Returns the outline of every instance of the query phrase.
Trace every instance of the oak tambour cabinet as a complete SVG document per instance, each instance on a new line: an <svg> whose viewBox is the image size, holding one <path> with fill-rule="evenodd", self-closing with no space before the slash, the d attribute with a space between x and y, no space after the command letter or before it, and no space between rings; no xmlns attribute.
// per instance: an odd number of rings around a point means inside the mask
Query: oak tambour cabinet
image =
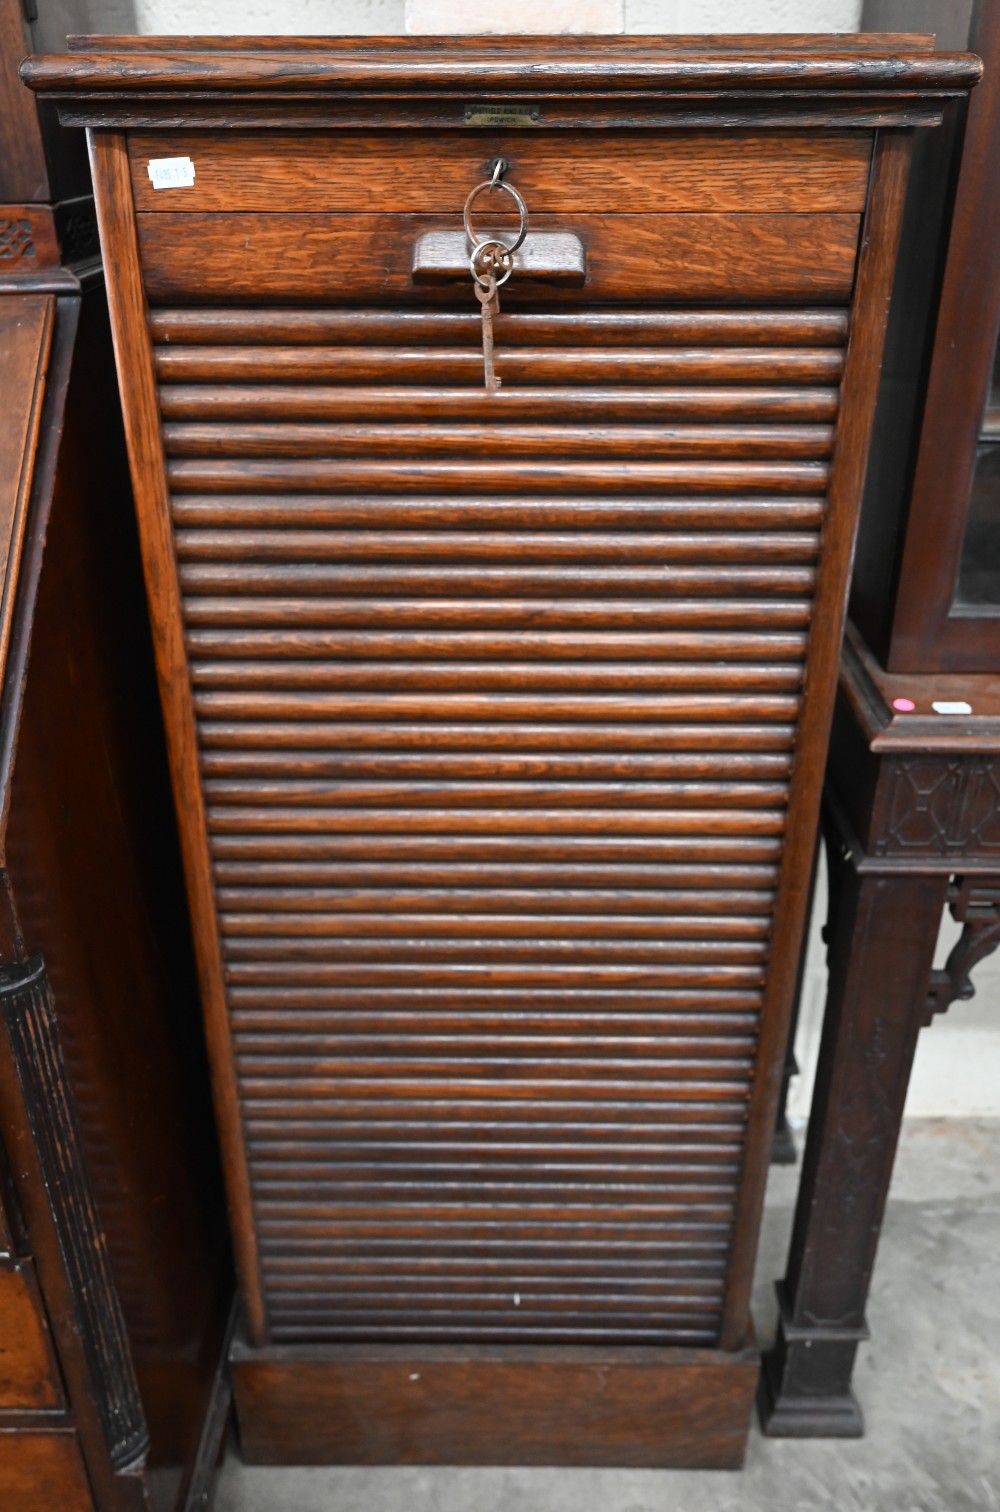
<svg viewBox="0 0 1000 1512"><path fill-rule="evenodd" d="M292 41L81 40L71 57L30 61L25 78L59 100L64 121L88 128L242 1286L243 1322L232 1364L243 1448L251 1459L738 1465L757 1374L747 1299L808 883L857 502L863 474L911 135L976 79L976 59L931 53L927 38L880 37L818 53L808 40ZM509 247L519 224L496 182L516 188L528 220L493 322L498 389L489 388L462 206L478 184L475 224Z"/></svg>

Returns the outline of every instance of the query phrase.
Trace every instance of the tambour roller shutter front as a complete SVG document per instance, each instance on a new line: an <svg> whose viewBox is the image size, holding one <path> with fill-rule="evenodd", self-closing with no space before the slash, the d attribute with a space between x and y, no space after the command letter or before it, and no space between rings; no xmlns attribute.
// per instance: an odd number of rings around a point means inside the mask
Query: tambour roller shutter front
<svg viewBox="0 0 1000 1512"><path fill-rule="evenodd" d="M595 76L596 52L577 43L560 84L525 41L440 53L430 41L352 55L342 43L152 55L142 42L113 75L98 50L69 83L35 64L35 81L85 97L68 111L89 120L154 619L200 954L246 1316L233 1359L240 1425L251 1457L737 1464L755 1379L747 1301L766 1160L801 930L850 552L905 173L905 134L872 128L930 121L970 67L917 50L904 66L871 50L814 61L793 38L762 85L760 49L718 46L731 80L692 104L681 51L603 39L613 86ZM485 390L479 309L468 273L425 285L412 269L420 236L461 227L462 202L498 155L528 204L531 231L573 233L587 256L583 282L515 265L494 329L499 392ZM477 128L468 92L494 89L508 101L537 90L535 129ZM158 192L146 169L158 157L190 157L193 183Z"/></svg>
<svg viewBox="0 0 1000 1512"><path fill-rule="evenodd" d="M479 316L467 313L230 312L152 309L151 322L193 697L269 1332L276 1339L717 1342L744 1142L846 328L844 311L505 315L498 323L499 396L483 393Z"/></svg>

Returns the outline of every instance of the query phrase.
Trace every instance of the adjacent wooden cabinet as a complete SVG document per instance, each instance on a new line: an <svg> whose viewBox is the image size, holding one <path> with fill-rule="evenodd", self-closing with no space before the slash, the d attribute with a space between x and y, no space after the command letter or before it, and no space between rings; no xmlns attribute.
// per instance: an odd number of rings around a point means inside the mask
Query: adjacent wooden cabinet
<svg viewBox="0 0 1000 1512"><path fill-rule="evenodd" d="M976 5L968 29L972 45L988 60L983 86L951 125L952 168L936 154L924 167L924 197L911 203L887 355L889 378L880 408L872 478L863 513L850 615L889 674L994 674L1000 665L1000 199L995 190L1000 158L1000 89L993 59L1000 55L1000 23L994 5ZM937 206L954 203L954 215L937 213ZM952 32L962 33L961 17L953 18Z"/></svg>
<svg viewBox="0 0 1000 1512"><path fill-rule="evenodd" d="M977 77L976 59L932 53L923 38L878 37L819 52L808 39L223 42L83 40L72 57L32 60L24 76L87 127L240 1271L244 1320L232 1364L243 1449L251 1459L738 1465L757 1374L748 1295L806 901L857 508L864 472L913 129L931 124ZM528 234L494 321L499 391L484 389L480 315L461 239L463 202L499 160L528 207ZM425 266L426 235L459 237L459 257ZM582 250L573 266L547 258L552 234Z"/></svg>
<svg viewBox="0 0 1000 1512"><path fill-rule="evenodd" d="M232 1277L198 999L94 211L84 145L23 89L16 70L28 47L19 0L0 0L0 1505L29 1512L173 1512L200 1503L199 1448L209 1463L221 1432L203 1435L231 1302Z"/></svg>
<svg viewBox="0 0 1000 1512"><path fill-rule="evenodd" d="M831 906L826 928L830 973L824 1030L787 1272L779 1287L780 1317L776 1343L764 1361L761 1403L765 1431L779 1436L859 1435L864 1421L851 1384L857 1348L868 1337L865 1309L917 1038L952 1002L974 995L974 968L1000 944L1000 838L997 823L1000 786L1000 641L996 569L1000 554L997 477L996 348L1000 311L1000 7L949 5L952 31L984 57L984 81L950 128L957 154L927 159L907 210L872 457L828 768L825 806ZM944 908L964 927L943 968L934 968L934 955ZM881 15L899 8L899 0L876 0Z"/></svg>

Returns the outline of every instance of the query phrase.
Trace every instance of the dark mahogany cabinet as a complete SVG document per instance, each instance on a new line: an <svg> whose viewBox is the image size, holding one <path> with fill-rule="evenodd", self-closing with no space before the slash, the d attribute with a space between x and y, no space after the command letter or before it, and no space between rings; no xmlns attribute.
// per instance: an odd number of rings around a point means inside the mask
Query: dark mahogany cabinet
<svg viewBox="0 0 1000 1512"><path fill-rule="evenodd" d="M932 53L925 38L880 36L817 52L815 39L373 41L82 41L69 57L31 60L24 77L88 135L241 1284L242 1324L231 1359L243 1451L253 1460L738 1465L757 1373L748 1294L802 929L847 587L912 138L977 78L976 59ZM462 208L475 186L500 180L522 196L528 224L493 324L498 389L488 389ZM508 246L517 227L486 188L475 221Z"/></svg>
<svg viewBox="0 0 1000 1512"><path fill-rule="evenodd" d="M198 1492L198 1458L231 1303L231 1264L190 935L172 806L102 270L85 151L22 86L16 70L28 47L19 0L0 0L0 1505L26 1512L175 1512Z"/></svg>
<svg viewBox="0 0 1000 1512"><path fill-rule="evenodd" d="M865 1310L917 1039L950 1004L974 995L974 968L1000 944L1000 641L997 365L1000 291L1000 7L942 5L942 20L984 58L984 81L949 124L951 148L923 162L921 179L907 207L872 459L864 505L826 783L825 820L831 903L826 932L830 973L824 1029L788 1266L779 1290L780 1318L777 1341L765 1359L761 1400L765 1431L777 1435L859 1435L864 1421L851 1385L856 1352L868 1335ZM934 964L941 917L946 908L963 928L945 963ZM901 9L900 0L875 0L881 16Z"/></svg>
<svg viewBox="0 0 1000 1512"><path fill-rule="evenodd" d="M1000 198L996 191L1000 146L1000 15L992 4L976 5L968 28L970 44L988 61L983 83L950 126L950 152L929 159L924 176L925 195L909 205L887 359L889 381L880 408L872 481L865 497L850 615L888 673L916 675L995 673L1000 665Z"/></svg>

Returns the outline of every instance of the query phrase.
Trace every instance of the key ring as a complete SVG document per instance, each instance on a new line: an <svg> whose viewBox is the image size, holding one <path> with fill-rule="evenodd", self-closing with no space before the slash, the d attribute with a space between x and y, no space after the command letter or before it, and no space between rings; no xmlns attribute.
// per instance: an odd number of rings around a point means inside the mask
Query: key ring
<svg viewBox="0 0 1000 1512"><path fill-rule="evenodd" d="M486 287L488 276L492 276L497 289L505 283L513 271L513 260L512 249L497 238L488 238L475 245L469 259L470 270L476 285ZM498 277L498 271L501 267L504 271Z"/></svg>
<svg viewBox="0 0 1000 1512"><path fill-rule="evenodd" d="M526 236L528 221L526 205L518 190L499 176L503 170L499 163L494 170L493 178L484 180L472 189L467 198L463 211L463 222L468 238L476 252L482 246L495 242L511 254L520 247ZM496 238L491 238L486 242L480 242L472 225L471 214L473 203L479 195L488 190L503 191L513 198L518 208L520 223L518 233L512 244L508 244Z"/></svg>

